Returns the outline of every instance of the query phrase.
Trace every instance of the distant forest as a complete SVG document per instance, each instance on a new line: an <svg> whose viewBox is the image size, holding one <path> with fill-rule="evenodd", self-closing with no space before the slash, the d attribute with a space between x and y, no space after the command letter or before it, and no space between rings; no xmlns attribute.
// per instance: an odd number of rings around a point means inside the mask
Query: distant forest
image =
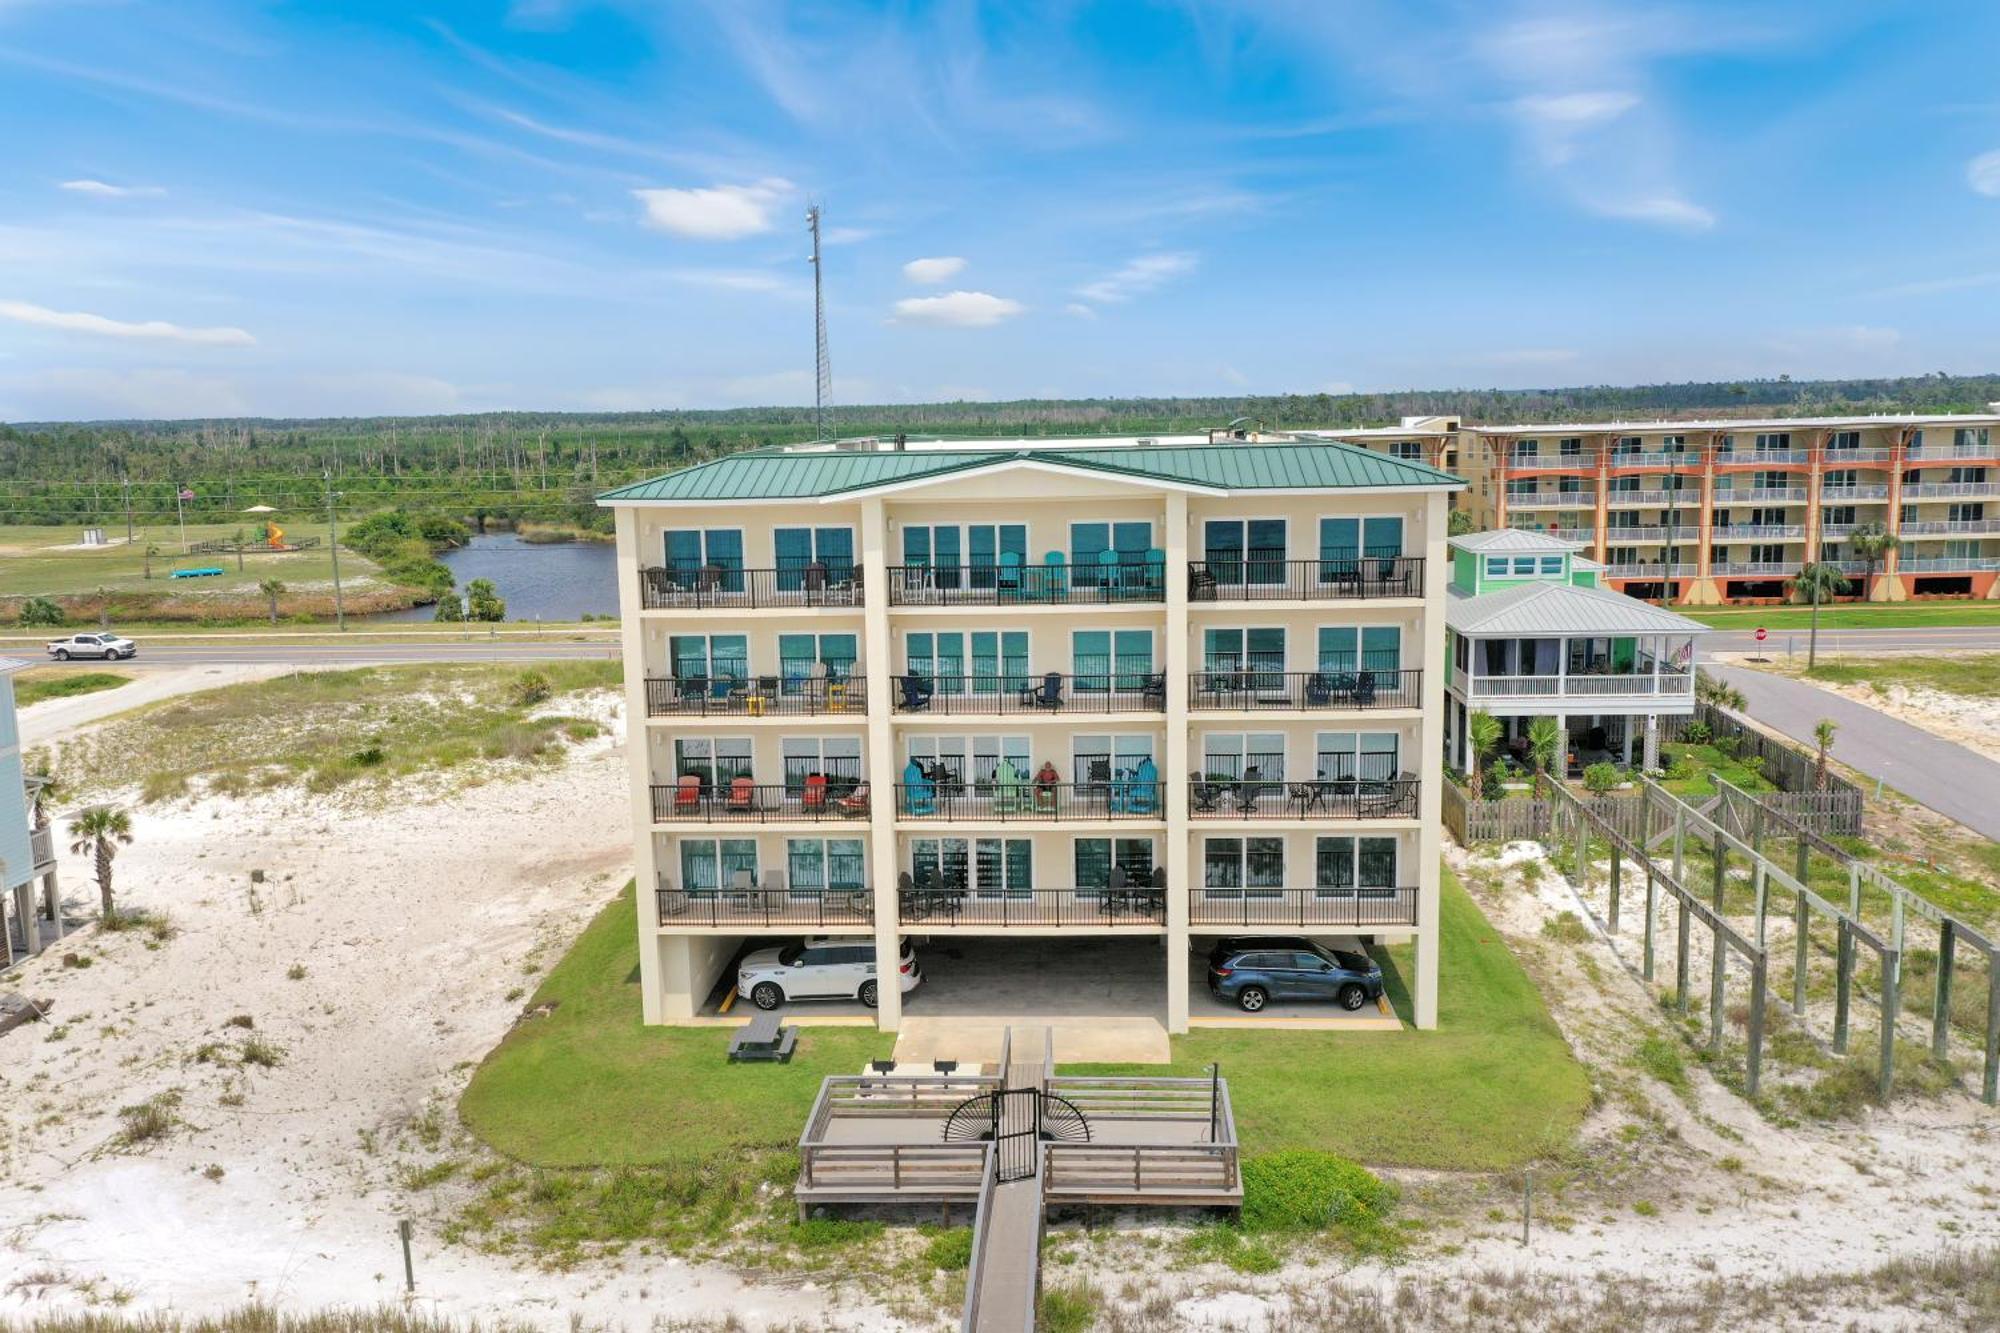
<svg viewBox="0 0 2000 1333"><path fill-rule="evenodd" d="M258 503L292 514L323 514L329 488L343 514L398 508L463 517L518 518L603 526L591 497L605 487L746 449L814 438L810 408L744 408L607 414L503 412L459 416L0 424L0 524L120 523L129 505L140 522L171 519L182 488L195 494L183 503L189 519L224 519ZM1054 435L1198 432L1243 417L1273 428L1390 426L1406 415L1453 415L1494 425L1563 419L1641 419L1666 416L1804 416L1854 413L1981 411L2000 398L2000 375L1797 381L1791 379L1531 390L1469 390L1254 397L1085 399L835 407L827 412L832 435Z"/></svg>

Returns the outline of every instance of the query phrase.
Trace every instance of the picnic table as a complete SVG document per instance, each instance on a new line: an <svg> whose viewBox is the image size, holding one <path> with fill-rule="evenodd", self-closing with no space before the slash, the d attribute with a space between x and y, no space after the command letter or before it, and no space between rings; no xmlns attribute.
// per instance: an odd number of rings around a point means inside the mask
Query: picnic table
<svg viewBox="0 0 2000 1333"><path fill-rule="evenodd" d="M781 1026L778 1013L766 1011L758 1013L732 1036L728 1046L729 1062L775 1061L788 1063L796 1046L797 1030L796 1026Z"/></svg>

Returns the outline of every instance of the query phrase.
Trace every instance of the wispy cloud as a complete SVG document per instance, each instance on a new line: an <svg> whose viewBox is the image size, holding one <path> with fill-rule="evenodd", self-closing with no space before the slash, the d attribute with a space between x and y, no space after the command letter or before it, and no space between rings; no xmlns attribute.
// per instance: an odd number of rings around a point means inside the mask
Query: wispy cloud
<svg viewBox="0 0 2000 1333"><path fill-rule="evenodd" d="M1713 229L1717 222L1716 215L1707 208L1675 195L1662 195L1636 198L1617 195L1608 195L1601 197L1585 197L1586 205L1603 216L1666 226L1694 231Z"/></svg>
<svg viewBox="0 0 2000 1333"><path fill-rule="evenodd" d="M1090 301L1102 304L1124 302L1152 291L1168 281L1193 271L1197 264L1197 255L1185 251L1156 253L1136 257L1115 271L1079 288L1076 293Z"/></svg>
<svg viewBox="0 0 2000 1333"><path fill-rule="evenodd" d="M1063 307L1065 313L1077 318L1088 320L1095 320L1098 316L1097 312L1092 306L1079 302L1070 302Z"/></svg>
<svg viewBox="0 0 2000 1333"><path fill-rule="evenodd" d="M782 293L800 290L802 283L790 281L775 273L761 270L691 268L666 270L659 275L671 281L722 290L756 293Z"/></svg>
<svg viewBox="0 0 2000 1333"><path fill-rule="evenodd" d="M1021 314L1025 308L1020 302L983 292L959 290L937 296L906 298L895 302L896 322L937 327L977 328L996 325Z"/></svg>
<svg viewBox="0 0 2000 1333"><path fill-rule="evenodd" d="M962 257L948 256L914 259L902 265L902 271L906 279L919 284L932 285L940 284L954 277L965 268L967 261Z"/></svg>
<svg viewBox="0 0 2000 1333"><path fill-rule="evenodd" d="M1988 197L2000 197L2000 149L1978 155L1969 161L1966 170L1967 182L1975 192Z"/></svg>
<svg viewBox="0 0 2000 1333"><path fill-rule="evenodd" d="M233 327L191 327L158 320L135 322L122 321L86 312L63 312L20 301L0 301L0 317L32 326L97 336L217 346L250 346L256 339L245 330Z"/></svg>
<svg viewBox="0 0 2000 1333"><path fill-rule="evenodd" d="M632 194L644 204L644 224L690 239L728 241L773 231L775 210L795 189L789 181L774 176L749 185L721 185L689 189L658 188L633 190Z"/></svg>
<svg viewBox="0 0 2000 1333"><path fill-rule="evenodd" d="M67 191L99 197L112 198L151 197L165 195L165 189L157 186L121 186L90 178L84 178L60 182L58 188Z"/></svg>

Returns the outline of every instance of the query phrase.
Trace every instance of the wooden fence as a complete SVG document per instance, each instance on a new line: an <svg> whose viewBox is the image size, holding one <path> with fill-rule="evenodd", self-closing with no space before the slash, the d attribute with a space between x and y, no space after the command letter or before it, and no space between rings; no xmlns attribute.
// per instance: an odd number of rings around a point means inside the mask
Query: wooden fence
<svg viewBox="0 0 2000 1333"><path fill-rule="evenodd" d="M1447 779L1443 792L1442 811L1444 825L1463 846L1490 841L1541 840L1548 830L1554 803L1546 799L1472 800L1466 789ZM1860 832L1861 793L1828 791L1760 793L1756 799L1766 807L1823 835ZM1644 796L1622 794L1580 799L1593 818L1616 829L1624 837L1636 839L1641 835Z"/></svg>

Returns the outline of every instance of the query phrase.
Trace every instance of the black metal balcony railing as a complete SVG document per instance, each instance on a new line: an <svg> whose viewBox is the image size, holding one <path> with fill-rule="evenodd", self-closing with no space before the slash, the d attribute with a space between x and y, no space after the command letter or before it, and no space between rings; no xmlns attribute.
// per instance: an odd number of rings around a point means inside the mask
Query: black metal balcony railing
<svg viewBox="0 0 2000 1333"><path fill-rule="evenodd" d="M639 570L642 609L748 609L830 607L860 607L863 603L861 566L816 564L798 567L747 569L711 565L699 567L649 567Z"/></svg>
<svg viewBox="0 0 2000 1333"><path fill-rule="evenodd" d="M1396 670L1331 670L1305 673L1260 670L1250 667L1191 673L1189 708L1322 710L1382 708L1413 708L1421 706L1422 670Z"/></svg>
<svg viewBox="0 0 2000 1333"><path fill-rule="evenodd" d="M662 926L749 926L806 928L870 924L873 920L873 897L866 888L832 888L814 891L746 889L685 890L661 887L655 891L659 918Z"/></svg>
<svg viewBox="0 0 2000 1333"><path fill-rule="evenodd" d="M650 787L654 822L706 822L865 821L869 815L870 793L868 785L850 780L763 785L746 782L708 785L692 780L672 785L655 784Z"/></svg>
<svg viewBox="0 0 2000 1333"><path fill-rule="evenodd" d="M1332 560L1302 560L1268 559L1252 556L1214 557L1188 564L1190 601L1326 600L1419 597L1424 593L1424 556L1367 557Z"/></svg>
<svg viewBox="0 0 2000 1333"><path fill-rule="evenodd" d="M1133 927L1164 925L1166 889L1142 886L1114 888L1052 888L971 893L960 887L915 887L899 890L899 914L902 925L1006 927L1052 927L1056 926Z"/></svg>
<svg viewBox="0 0 2000 1333"><path fill-rule="evenodd" d="M1343 778L1291 781L1263 778L1217 781L1196 778L1190 781L1190 818L1199 820L1222 819L1334 819L1415 818L1418 813L1419 779L1405 777L1389 779Z"/></svg>
<svg viewBox="0 0 2000 1333"><path fill-rule="evenodd" d="M923 712L944 715L971 715L1164 712L1166 701L1165 673L1124 673L1065 675L1059 673L940 677L906 675L895 678L895 711L901 713Z"/></svg>
<svg viewBox="0 0 2000 1333"><path fill-rule="evenodd" d="M1164 784L1117 778L1096 782L1074 783L998 782L897 784L895 809L900 819L1028 821L1164 820Z"/></svg>
<svg viewBox="0 0 2000 1333"><path fill-rule="evenodd" d="M866 682L858 676L834 677L767 676L649 677L645 680L647 716L772 716L866 715Z"/></svg>
<svg viewBox="0 0 2000 1333"><path fill-rule="evenodd" d="M899 565L887 567L890 606L1080 604L1163 601L1165 596L1165 565L1163 557L1140 557L1111 562L1071 564L1056 563L991 565Z"/></svg>
<svg viewBox="0 0 2000 1333"><path fill-rule="evenodd" d="M1190 895L1189 922L1196 926L1335 928L1365 930L1377 926L1416 926L1418 889L1414 887L1348 887L1340 888L1306 888L1196 889Z"/></svg>

